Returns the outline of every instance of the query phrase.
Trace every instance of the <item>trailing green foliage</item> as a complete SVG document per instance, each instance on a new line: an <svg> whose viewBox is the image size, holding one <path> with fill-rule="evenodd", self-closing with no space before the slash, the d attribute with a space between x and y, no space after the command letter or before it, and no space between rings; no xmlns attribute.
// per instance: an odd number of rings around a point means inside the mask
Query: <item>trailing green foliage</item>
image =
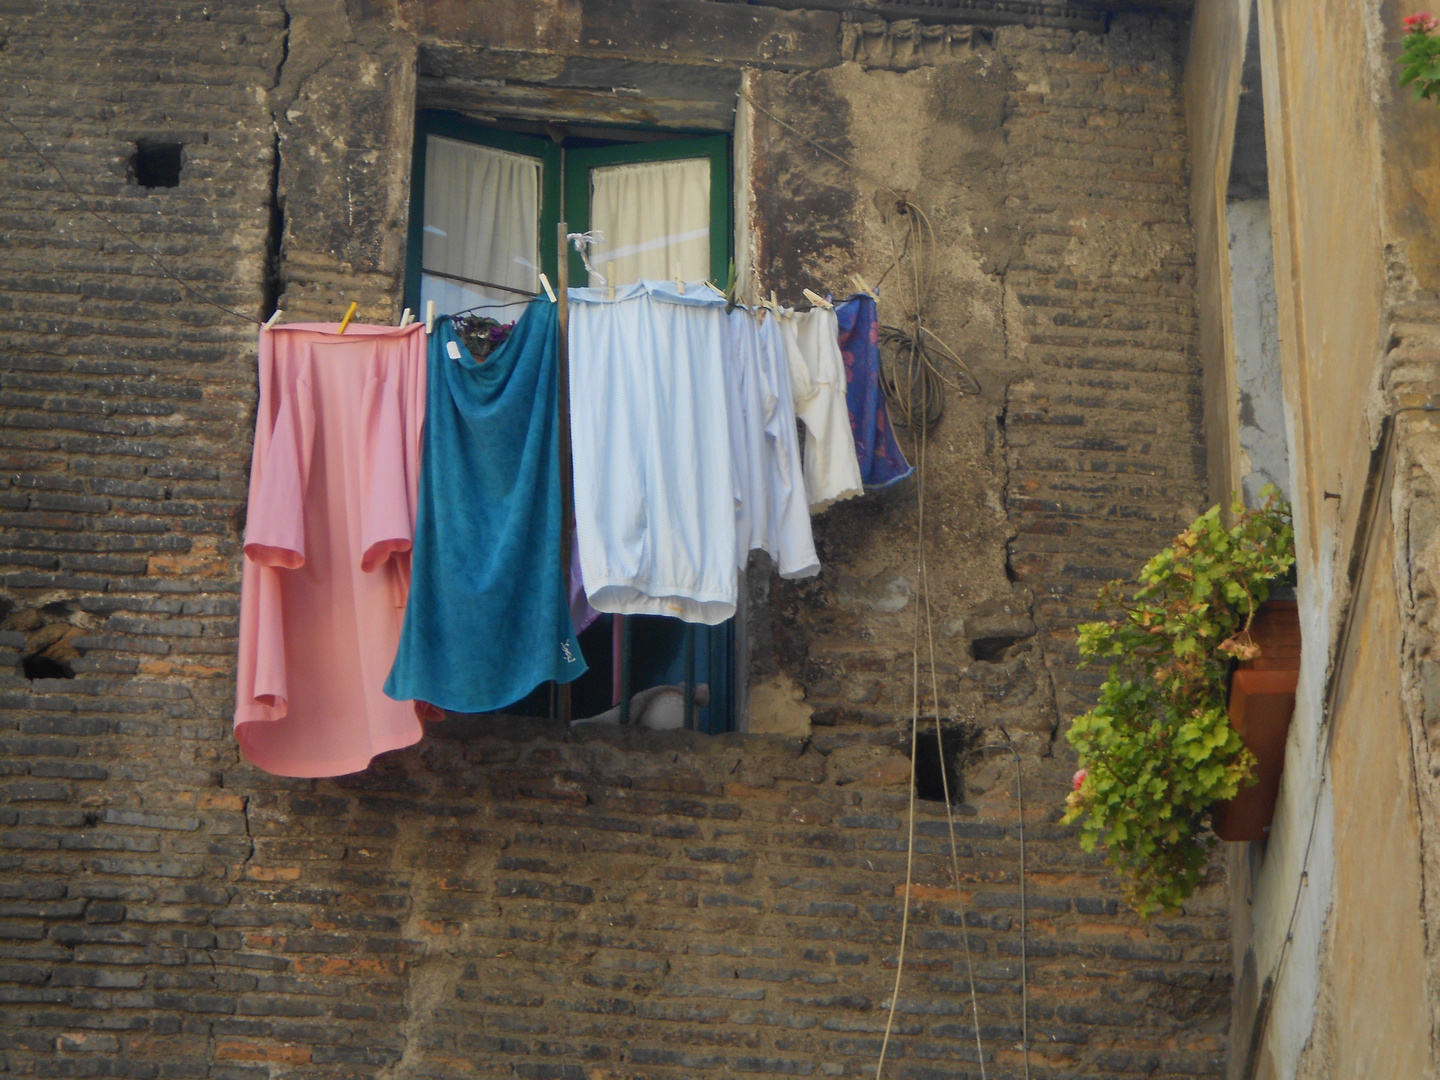
<svg viewBox="0 0 1440 1080"><path fill-rule="evenodd" d="M1403 18L1405 31L1399 61L1402 68L1400 82L1401 86L1412 85L1415 100L1440 99L1440 39L1431 34L1440 24L1434 16L1427 12L1420 12Z"/></svg>
<svg viewBox="0 0 1440 1080"><path fill-rule="evenodd" d="M1248 633L1254 610L1267 599L1270 585L1288 578L1295 562L1290 507L1267 486L1257 509L1234 506L1234 525L1225 527L1217 504L1147 563L1138 576L1139 589L1126 600L1127 582L1113 581L1100 590L1099 607L1120 607L1121 618L1078 627L1082 663L1110 662L1097 706L1073 721L1067 737L1081 759L1063 821L1083 820L1079 842L1087 852L1103 844L1109 862L1123 873L1128 903L1142 916L1176 908L1192 893L1204 873L1209 848L1217 841L1205 829L1211 804L1234 797L1242 783L1250 782L1255 760L1227 720L1226 679L1230 658L1249 659L1259 653Z"/></svg>

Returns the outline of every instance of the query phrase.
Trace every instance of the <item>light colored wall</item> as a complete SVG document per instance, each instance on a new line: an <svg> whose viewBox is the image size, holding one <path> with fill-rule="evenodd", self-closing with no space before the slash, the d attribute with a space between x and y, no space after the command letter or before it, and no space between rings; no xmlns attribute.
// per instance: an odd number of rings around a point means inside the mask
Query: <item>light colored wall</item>
<svg viewBox="0 0 1440 1080"><path fill-rule="evenodd" d="M1430 970L1435 962L1422 917L1427 859L1436 849L1434 782L1426 753L1418 663L1435 652L1433 636L1417 631L1430 585L1416 580L1416 552L1436 552L1432 514L1411 512L1416 488L1434 484L1415 436L1399 439L1394 476L1380 475L1382 418L1401 402L1389 392L1398 370L1413 393L1438 386L1440 319L1434 300L1433 228L1440 191L1434 153L1435 111L1411 115L1393 93L1399 10L1378 0L1257 0L1264 93L1279 362L1288 432L1305 650L1279 805L1264 855L1232 851L1238 1012L1232 1030L1230 1076L1292 1078L1435 1076ZM1245 380L1247 279L1256 277L1254 233L1259 215L1231 205L1228 216L1229 251L1209 279L1230 287L1202 293L1202 326L1219 326L1239 371L1207 370L1207 405L1225 406L1224 379ZM1187 84L1190 113L1221 133L1233 108L1240 0L1199 0ZM1246 454L1263 443L1246 432L1237 418L1209 417L1206 434L1231 440L1210 452L1212 489L1244 472ZM1229 149L1196 139L1193 164L1196 239L1208 235L1200 216L1215 213L1216 182ZM1396 550L1394 528L1408 522L1408 549ZM1206 364L1223 365L1227 352L1212 347ZM1261 1035L1249 1039L1257 1008Z"/></svg>
<svg viewBox="0 0 1440 1080"><path fill-rule="evenodd" d="M1239 489L1241 481L1235 402L1237 391L1233 365L1225 359L1233 353L1228 238L1225 207L1251 0L1197 0L1192 25L1190 54L1187 59L1185 90L1187 126L1190 144L1191 188L1190 208L1196 248L1196 272L1199 307L1198 342L1203 365L1204 423L1210 501L1228 504L1230 493Z"/></svg>
<svg viewBox="0 0 1440 1080"><path fill-rule="evenodd" d="M1288 427L1280 362L1269 199L1229 200L1226 208L1232 319L1233 361L1236 385L1240 476L1246 505L1256 505L1265 486L1270 484L1287 497L1290 491L1290 467L1288 447Z"/></svg>
<svg viewBox="0 0 1440 1080"><path fill-rule="evenodd" d="M1355 625L1343 664L1331 739L1334 803L1341 811L1333 822L1336 862L1319 1006L1313 1035L1299 1063L1299 1075L1349 1080L1434 1076L1425 989L1425 937L1421 915L1420 829L1411 759L1410 733L1401 705L1394 661L1400 649L1401 611L1391 568L1395 545L1388 515L1382 515L1378 540L1356 599Z"/></svg>

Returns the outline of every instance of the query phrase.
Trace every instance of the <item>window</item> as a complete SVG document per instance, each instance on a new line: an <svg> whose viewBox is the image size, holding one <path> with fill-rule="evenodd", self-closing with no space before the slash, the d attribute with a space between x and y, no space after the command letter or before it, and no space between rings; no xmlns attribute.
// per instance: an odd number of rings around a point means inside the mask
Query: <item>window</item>
<svg viewBox="0 0 1440 1080"><path fill-rule="evenodd" d="M602 234L587 255L598 274L619 287L644 278L727 281L731 255L729 142L726 136L672 137L616 129L603 137L563 138L490 128L453 113L423 111L417 119L405 302L418 313L433 299L438 313L456 313L481 304L518 304L540 289L538 273L543 271L555 282L559 255L556 230L563 210L569 231ZM712 628L657 616L629 617L631 693L656 685L685 682L687 668L693 668L695 682L709 684L710 702L696 710L696 728L714 734L734 727L735 620ZM606 711L619 696L614 673L620 648L616 620L604 615L579 638L590 671L572 685L572 714L582 718ZM547 716L552 703L548 683L505 711ZM571 284L602 284L590 279L581 257L569 250ZM488 312L506 322L520 309Z"/></svg>
<svg viewBox="0 0 1440 1080"><path fill-rule="evenodd" d="M604 237L593 248L589 259L597 271L619 287L643 278L672 279L678 275L688 281L709 278L724 286L728 275L730 190L727 139L710 137L577 149L566 154L565 210L571 232L594 231ZM572 254L571 281L599 285L600 281L588 280L579 254Z"/></svg>
<svg viewBox="0 0 1440 1080"><path fill-rule="evenodd" d="M551 140L489 129L453 114L423 112L417 124L412 179L411 226L405 300L416 312L423 311L424 301L433 300L439 313L456 312L480 303L519 300L516 289L531 294L539 291L538 273L544 271L554 280L556 270L555 225L559 220L561 150Z"/></svg>

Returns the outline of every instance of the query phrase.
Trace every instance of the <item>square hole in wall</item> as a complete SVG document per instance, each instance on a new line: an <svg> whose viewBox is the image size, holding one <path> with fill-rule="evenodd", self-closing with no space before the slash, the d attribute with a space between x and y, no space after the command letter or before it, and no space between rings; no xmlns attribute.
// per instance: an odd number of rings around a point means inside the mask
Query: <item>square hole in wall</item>
<svg viewBox="0 0 1440 1080"><path fill-rule="evenodd" d="M964 764L976 742L976 731L970 723L941 720L941 738L937 738L933 718L926 722L923 718L915 742L915 789L917 798L928 801L945 802L947 791L952 806L964 803Z"/></svg>
<svg viewBox="0 0 1440 1080"><path fill-rule="evenodd" d="M136 150L131 160L131 171L136 183L146 189L175 187L179 184L183 161L183 147L181 143L142 139L136 143Z"/></svg>

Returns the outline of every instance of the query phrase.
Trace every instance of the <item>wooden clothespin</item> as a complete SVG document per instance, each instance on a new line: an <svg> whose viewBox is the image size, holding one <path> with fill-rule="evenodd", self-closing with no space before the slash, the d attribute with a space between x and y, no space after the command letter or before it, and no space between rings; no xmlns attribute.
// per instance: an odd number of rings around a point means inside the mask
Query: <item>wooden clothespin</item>
<svg viewBox="0 0 1440 1080"><path fill-rule="evenodd" d="M874 300L879 298L862 275L856 273L851 276L852 282L856 285L859 291L869 296Z"/></svg>
<svg viewBox="0 0 1440 1080"><path fill-rule="evenodd" d="M768 305L774 315L778 318L783 314L777 300L776 292L771 290L769 296Z"/></svg>
<svg viewBox="0 0 1440 1080"><path fill-rule="evenodd" d="M352 301L337 330L337 334L343 335L356 312L358 307L358 302Z"/></svg>
<svg viewBox="0 0 1440 1080"><path fill-rule="evenodd" d="M433 331L435 315L435 303L432 299L426 302L426 310L425 331L428 337Z"/></svg>
<svg viewBox="0 0 1440 1080"><path fill-rule="evenodd" d="M408 307L404 308L400 319L398 325L402 327L406 326L410 320L411 314L411 309Z"/></svg>
<svg viewBox="0 0 1440 1080"><path fill-rule="evenodd" d="M607 280L608 299L614 302L616 295L616 290L613 278L613 266L612 269L612 275Z"/></svg>
<svg viewBox="0 0 1440 1080"><path fill-rule="evenodd" d="M813 306L826 309L830 309L834 306L830 301L807 288L802 290L806 298L811 302Z"/></svg>
<svg viewBox="0 0 1440 1080"><path fill-rule="evenodd" d="M538 276L541 285L550 302L556 302L556 295L547 276L542 272Z"/></svg>
<svg viewBox="0 0 1440 1080"><path fill-rule="evenodd" d="M263 328L267 330L271 329L275 324L279 318L282 312L277 308L267 320L263 323Z"/></svg>
<svg viewBox="0 0 1440 1080"><path fill-rule="evenodd" d="M704 285L717 295L723 299L728 299L727 294L722 290L712 281L708 279L704 281Z"/></svg>

